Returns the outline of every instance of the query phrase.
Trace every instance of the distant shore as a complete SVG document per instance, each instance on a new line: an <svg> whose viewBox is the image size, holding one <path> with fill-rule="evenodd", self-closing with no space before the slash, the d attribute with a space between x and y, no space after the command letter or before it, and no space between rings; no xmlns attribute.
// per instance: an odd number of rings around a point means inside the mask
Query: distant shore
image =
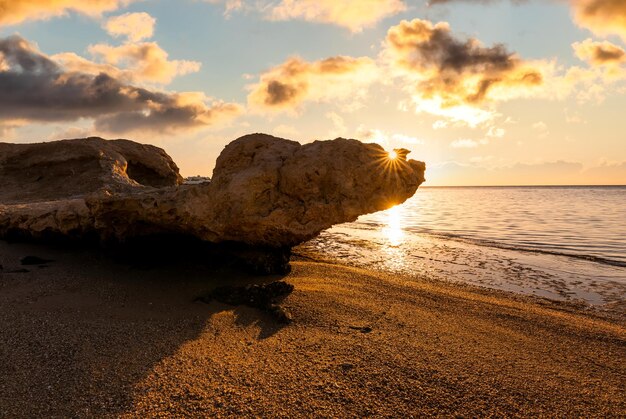
<svg viewBox="0 0 626 419"><path fill-rule="evenodd" d="M304 254L292 263L293 271L283 279L295 285L295 291L282 303L293 315L293 324L284 327L256 309L194 302L194 298L219 284L280 279L248 277L225 269L208 268L192 263L153 267L120 264L95 251L0 243L0 417L72 416L79 417L225 416L254 417L369 416L418 417L426 415L473 416L617 417L626 414L626 323L565 304L389 274L317 261ZM38 256L40 264L23 265L21 261L26 256Z"/></svg>

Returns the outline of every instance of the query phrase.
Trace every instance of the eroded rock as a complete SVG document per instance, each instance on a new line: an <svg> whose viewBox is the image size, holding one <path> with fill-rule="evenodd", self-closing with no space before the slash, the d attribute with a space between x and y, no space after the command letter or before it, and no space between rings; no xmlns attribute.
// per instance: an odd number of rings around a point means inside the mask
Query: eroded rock
<svg viewBox="0 0 626 419"><path fill-rule="evenodd" d="M40 202L81 197L99 191L114 193L132 192L143 187L163 187L181 184L183 180L176 165L164 150L150 145L144 145L128 140L105 140L101 138L93 137L85 139L68 140L31 144L18 144L0 143L0 204Z"/></svg>
<svg viewBox="0 0 626 419"><path fill-rule="evenodd" d="M190 236L206 242L243 245L245 249L281 249L280 255L293 246L310 239L335 224L353 221L361 215L386 209L411 197L424 180L425 163L406 159L407 150L398 150L397 159L390 159L388 153L380 146L347 139L314 142L306 145L262 134L253 134L238 139L229 144L218 157L211 182L195 185L180 185L182 180L175 165L163 150L123 140L109 141L94 138L29 145L0 144L0 237L13 236L35 239L54 237L115 243L158 235L177 235ZM19 176L21 165L25 175Z"/></svg>

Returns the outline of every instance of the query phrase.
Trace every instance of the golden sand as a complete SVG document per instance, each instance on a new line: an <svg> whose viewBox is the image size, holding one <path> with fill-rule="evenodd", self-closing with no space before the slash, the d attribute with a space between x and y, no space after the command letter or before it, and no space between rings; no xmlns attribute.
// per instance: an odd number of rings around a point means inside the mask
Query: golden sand
<svg viewBox="0 0 626 419"><path fill-rule="evenodd" d="M292 325L279 325L266 314L250 308L193 302L194 298L217 284L251 280L243 276L193 265L138 268L116 263L94 252L0 243L0 407L0 417L155 417L362 417L483 416L614 417L626 415L626 329L623 322L561 304L500 293L310 261L293 262L293 272L284 279L295 285L295 291L282 303L293 315ZM19 258L31 254L55 260L44 267L20 267Z"/></svg>

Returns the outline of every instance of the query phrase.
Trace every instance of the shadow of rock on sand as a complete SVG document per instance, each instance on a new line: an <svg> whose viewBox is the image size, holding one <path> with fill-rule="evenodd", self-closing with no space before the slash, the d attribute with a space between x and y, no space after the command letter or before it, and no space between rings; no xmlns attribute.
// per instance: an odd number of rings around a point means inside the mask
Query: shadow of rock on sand
<svg viewBox="0 0 626 419"><path fill-rule="evenodd" d="M263 340L273 336L285 327L289 327L286 325L275 320L271 314L259 310L259 309L243 306L231 306L223 303L213 302L209 304L211 316L227 312L232 312L234 319L234 324L239 327L246 328L254 325L259 331L257 338L259 340Z"/></svg>
<svg viewBox="0 0 626 419"><path fill-rule="evenodd" d="M259 339L273 335L284 326L274 321L270 315L248 307L233 307L214 302L208 305L194 302L194 298L219 285L243 283L260 280L222 268L210 268L199 263L185 263L181 260L161 261L157 267L137 266L117 262L95 250L53 247L27 244L9 244L0 240L0 369L0 417L100 416L115 415L128 409L133 402L136 384L145 378L159 362L173 355L184 344L195 339L206 330L209 318L232 310L236 324L244 326L256 324L260 330ZM54 261L45 268L22 269L20 259L31 255ZM277 280L273 277L262 280Z"/></svg>

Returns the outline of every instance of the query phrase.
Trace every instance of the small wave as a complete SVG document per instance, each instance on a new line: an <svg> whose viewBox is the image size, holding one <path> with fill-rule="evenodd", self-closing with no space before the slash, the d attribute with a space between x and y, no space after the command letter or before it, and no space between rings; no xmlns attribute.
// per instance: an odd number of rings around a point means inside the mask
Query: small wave
<svg viewBox="0 0 626 419"><path fill-rule="evenodd" d="M543 249L538 247L529 247L504 243L491 240L468 237L460 234L425 231L416 231L411 229L406 231L425 234L443 239L450 239L483 246L511 250L567 257L579 259L618 267L626 267L626 262L599 256L574 253L564 251Z"/></svg>

